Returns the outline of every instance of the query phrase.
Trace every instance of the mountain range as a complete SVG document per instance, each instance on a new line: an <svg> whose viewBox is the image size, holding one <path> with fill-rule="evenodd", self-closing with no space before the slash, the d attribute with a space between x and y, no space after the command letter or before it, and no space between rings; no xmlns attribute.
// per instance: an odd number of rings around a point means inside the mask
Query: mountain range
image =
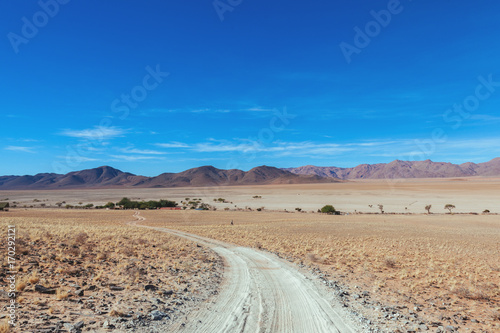
<svg viewBox="0 0 500 333"><path fill-rule="evenodd" d="M295 174L304 175L315 175L321 177L331 177L344 180L353 179L379 179L412 178L434 178L482 176L500 176L500 158L496 158L488 162L478 164L470 162L460 164L456 164L441 162L434 162L430 160L418 161L406 161L396 160L390 163L368 164L362 164L352 168L306 166L294 168L284 168L283 170L289 171Z"/></svg>
<svg viewBox="0 0 500 333"><path fill-rule="evenodd" d="M0 176L0 190L39 190L62 189L95 188L157 188L203 186L254 185L277 184L331 183L352 179L436 178L482 176L500 176L500 158L496 158L488 162L478 164L470 162L458 164L428 161L404 161L396 160L390 163L368 164L362 164L352 168L305 166L294 168L278 168L267 166L259 166L245 172L237 169L224 170L209 166L204 166L177 173L163 173L154 177L147 177L121 171L109 166L105 166L62 174L48 173L42 173L32 176L28 175L20 176Z"/></svg>
<svg viewBox="0 0 500 333"><path fill-rule="evenodd" d="M331 177L327 178L314 175L299 175L273 167L265 166L256 167L246 172L236 169L226 170L218 169L212 166L204 166L177 173L164 173L154 177L140 176L118 170L109 166L101 167L72 172L66 174L42 173L32 176L28 175L20 176L0 176L0 190L39 190L62 189L95 188L119 188L123 187L134 188L163 188L172 187L205 186L248 185L281 184L290 184L336 182L340 180Z"/></svg>

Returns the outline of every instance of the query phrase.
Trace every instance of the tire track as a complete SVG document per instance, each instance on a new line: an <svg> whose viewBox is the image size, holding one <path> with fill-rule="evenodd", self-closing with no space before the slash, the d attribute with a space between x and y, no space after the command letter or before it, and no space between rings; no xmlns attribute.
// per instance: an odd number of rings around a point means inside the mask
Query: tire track
<svg viewBox="0 0 500 333"><path fill-rule="evenodd" d="M351 333L355 332L354 327L345 321L321 293L313 281L300 272L292 265L271 254L244 247L238 247L224 242L180 231L165 228L140 225L136 222L147 220L137 212L133 214L137 220L128 224L176 235L201 244L210 248L225 260L224 280L221 291L217 297L204 308L190 314L190 318L184 326L176 328L175 332L218 333L252 332L265 333L302 333L306 332L323 333L341 332Z"/></svg>

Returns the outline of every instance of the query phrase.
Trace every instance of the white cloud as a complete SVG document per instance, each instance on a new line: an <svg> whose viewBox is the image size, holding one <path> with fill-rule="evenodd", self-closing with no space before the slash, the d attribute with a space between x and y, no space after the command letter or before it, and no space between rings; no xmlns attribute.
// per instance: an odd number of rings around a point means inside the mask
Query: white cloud
<svg viewBox="0 0 500 333"><path fill-rule="evenodd" d="M151 156L146 156L128 155L112 155L110 156L116 160L127 161L150 160L161 160L165 158L161 157Z"/></svg>
<svg viewBox="0 0 500 333"><path fill-rule="evenodd" d="M5 147L6 150L22 152L31 153L37 153L32 149L34 149L33 147L17 146L9 146Z"/></svg>
<svg viewBox="0 0 500 333"><path fill-rule="evenodd" d="M162 155L167 153L153 150L145 150L133 148L123 148L125 149L120 149L121 152L131 154L135 154L154 155Z"/></svg>
<svg viewBox="0 0 500 333"><path fill-rule="evenodd" d="M261 157L271 158L282 157L304 157L316 159L343 156L376 156L404 160L415 160L436 159L446 160L447 156L462 155L465 148L469 153L464 158L471 157L475 154L484 155L486 151L493 152L500 152L499 144L500 139L494 138L483 138L463 140L448 140L441 142L434 142L429 138L419 138L417 139L383 140L369 140L357 142L346 142L342 143L301 141L302 142L289 142L277 141L267 144L247 139L219 140L207 139L203 142L190 144L178 142L156 145L168 148L178 148L183 151L213 154L222 153L255 153L266 154Z"/></svg>
<svg viewBox="0 0 500 333"><path fill-rule="evenodd" d="M171 142L169 143L156 143L155 145L159 147L168 148L188 148L189 146L188 144L179 142Z"/></svg>
<svg viewBox="0 0 500 333"><path fill-rule="evenodd" d="M72 130L68 129L61 132L60 134L66 136L70 137L86 139L91 140L97 140L108 139L123 136L125 132L125 130L115 127L110 127L96 126L90 129L76 130Z"/></svg>
<svg viewBox="0 0 500 333"><path fill-rule="evenodd" d="M258 107L253 107L245 109L244 110L244 111L259 112L266 112L275 111L276 109L260 107L261 106L256 106Z"/></svg>

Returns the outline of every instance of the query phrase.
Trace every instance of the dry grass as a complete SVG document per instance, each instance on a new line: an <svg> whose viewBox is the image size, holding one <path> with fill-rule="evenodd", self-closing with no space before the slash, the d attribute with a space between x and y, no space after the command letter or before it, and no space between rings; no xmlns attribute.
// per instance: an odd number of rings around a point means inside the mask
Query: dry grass
<svg viewBox="0 0 500 333"><path fill-rule="evenodd" d="M166 226L240 245L261 248L296 262L316 266L336 280L352 287L357 286L367 291L384 304L394 305L405 304L411 309L417 304L426 304L426 315L430 320L439 321L441 316L460 313L480 321L482 329L500 328L488 313L491 304L498 304L500 300L500 273L494 268L500 266L499 248L500 224L497 216L393 215L388 216L372 215L328 216L317 214L306 214L250 212L144 212L148 224ZM232 218L236 223L232 226L228 223Z"/></svg>
<svg viewBox="0 0 500 333"><path fill-rule="evenodd" d="M68 321L75 322L80 320L89 321L88 316L79 317L75 314L84 312L92 314L99 325L99 312L106 313L110 311L102 300L109 297L109 286L114 285L123 287L125 291L114 292L114 300L127 311L137 308L133 301L133 296L144 293L144 285L151 283L158 287L159 292L168 291L181 294L185 288L201 285L217 286L218 278L213 276L213 271L219 267L219 259L209 250L197 247L189 241L165 234L126 225L125 223L134 219L131 211L103 211L31 210L27 211L12 209L8 215L0 216L0 226L15 225L17 232L17 244L24 250L18 253L18 269L16 289L23 300L23 309L19 309L19 323L29 321L19 329L26 331L34 330L36 321L32 314L46 312L59 316L66 316ZM56 294L43 294L34 291L36 284L56 290ZM0 269L0 274L4 274L8 270L7 261L3 259ZM74 292L79 288L86 290L83 297L77 296ZM112 316L122 316L125 312L115 309ZM201 292L196 295L188 294L197 298L207 297ZM86 304L87 297L92 297L96 302ZM79 301L83 300L85 306L82 311ZM138 315L146 315L148 312L141 313L136 311ZM50 321L45 321L44 325L51 325Z"/></svg>
<svg viewBox="0 0 500 333"><path fill-rule="evenodd" d="M0 333L7 333L11 332L11 329L9 324L7 320L2 320L4 321L0 322Z"/></svg>

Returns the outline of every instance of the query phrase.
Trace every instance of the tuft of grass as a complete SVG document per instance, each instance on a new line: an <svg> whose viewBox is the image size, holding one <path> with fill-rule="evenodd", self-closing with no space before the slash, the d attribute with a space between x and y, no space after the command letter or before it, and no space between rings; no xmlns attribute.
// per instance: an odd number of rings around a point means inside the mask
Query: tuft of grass
<svg viewBox="0 0 500 333"><path fill-rule="evenodd" d="M396 262L395 258L391 257L387 257L384 259L384 263L387 267L391 268L395 268L397 265L397 260Z"/></svg>
<svg viewBox="0 0 500 333"><path fill-rule="evenodd" d="M117 309L112 309L109 313L110 316L118 317L122 317L126 316L126 313L121 310Z"/></svg>
<svg viewBox="0 0 500 333"><path fill-rule="evenodd" d="M63 300L69 297L69 293L61 288L58 288L56 291L56 298L59 300Z"/></svg>
<svg viewBox="0 0 500 333"><path fill-rule="evenodd" d="M24 290L26 288L27 284L25 280L23 279L21 279L16 282L16 291L20 292Z"/></svg>
<svg viewBox="0 0 500 333"><path fill-rule="evenodd" d="M0 333L6 333L11 332L11 329L9 324L7 320L4 320L4 321L0 323Z"/></svg>
<svg viewBox="0 0 500 333"><path fill-rule="evenodd" d="M39 275L38 277L38 273L39 272L35 271L33 272L32 272L28 279L29 283L33 285L39 282L40 280Z"/></svg>

